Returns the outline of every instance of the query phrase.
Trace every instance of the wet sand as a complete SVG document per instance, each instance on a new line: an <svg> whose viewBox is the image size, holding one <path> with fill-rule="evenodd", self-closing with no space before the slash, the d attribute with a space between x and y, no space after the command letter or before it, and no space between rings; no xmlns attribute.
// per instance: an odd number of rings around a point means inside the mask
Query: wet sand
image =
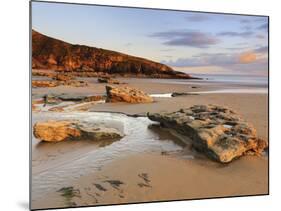
<svg viewBox="0 0 281 211"><path fill-rule="evenodd" d="M225 165L214 163L204 160L196 160L180 159L176 157L170 156L151 154L144 154L131 156L118 160L114 161L96 173L81 177L80 179L72 184L74 195L71 197L64 197L62 191L48 196L48 202L44 201L40 203L40 206L56 205L56 207L64 207L67 203L71 206L80 205L80 206L110 204L128 203L154 201L160 201L190 199L232 196L264 194L268 193L266 177L268 169L267 162L267 158L244 157L235 161L230 165Z"/></svg>
<svg viewBox="0 0 281 211"><path fill-rule="evenodd" d="M268 194L268 158L248 156L237 160L227 165L219 164L199 155L192 158L185 158L182 153L172 152L162 153L156 150L155 152L139 153L134 153L112 160L99 169L68 180L66 185L57 186L57 191L46 192L44 199L39 199L32 202L32 208L39 208L92 205L99 204L111 204L182 199L245 195ZM198 104L215 104L227 106L238 112L243 118L252 123L261 137L268 139L268 107L267 94L229 93L215 93L209 94L192 95L170 98L155 98L155 103L143 104L109 103L93 105L89 111L101 111L120 112L128 114L144 114L148 112L172 111ZM212 84L198 81L187 84L179 84L167 83L164 79L161 83L148 79L121 79L128 83L128 86L139 88L150 94L215 90L223 87L223 84ZM93 82L89 87L74 88L68 87L43 88L33 89L34 97L47 92L51 93L104 94L105 90L105 84L97 84L94 79L87 79ZM66 157L59 156L61 161L68 163ZM74 150L68 157L78 152ZM90 148L84 147L86 153ZM191 88L196 84L197 88Z"/></svg>

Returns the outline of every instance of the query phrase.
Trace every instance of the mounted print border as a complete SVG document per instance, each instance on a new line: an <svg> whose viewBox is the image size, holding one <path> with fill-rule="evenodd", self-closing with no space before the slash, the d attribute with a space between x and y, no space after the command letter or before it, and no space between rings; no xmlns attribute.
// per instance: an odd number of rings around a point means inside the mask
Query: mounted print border
<svg viewBox="0 0 281 211"><path fill-rule="evenodd" d="M35 210L128 204L265 195L269 195L269 16L133 7L45 1L30 1L30 202L30 209Z"/></svg>

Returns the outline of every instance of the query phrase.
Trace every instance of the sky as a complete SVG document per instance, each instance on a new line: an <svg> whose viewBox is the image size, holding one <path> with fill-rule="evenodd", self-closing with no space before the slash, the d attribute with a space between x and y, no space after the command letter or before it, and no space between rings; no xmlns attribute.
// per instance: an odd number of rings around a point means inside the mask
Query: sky
<svg viewBox="0 0 281 211"><path fill-rule="evenodd" d="M80 44L112 50L144 58L169 65L176 70L183 71L188 73L256 75L266 76L268 73L268 18L263 16L257 16L237 15L210 13L158 10L82 5L40 2L32 2L32 28L43 34L74 44Z"/></svg>

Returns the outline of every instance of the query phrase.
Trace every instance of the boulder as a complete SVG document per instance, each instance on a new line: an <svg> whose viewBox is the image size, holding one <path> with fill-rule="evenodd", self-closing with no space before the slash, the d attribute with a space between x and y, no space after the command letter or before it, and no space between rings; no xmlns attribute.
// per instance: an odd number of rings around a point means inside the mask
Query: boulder
<svg viewBox="0 0 281 211"><path fill-rule="evenodd" d="M166 127L174 129L177 132L187 137L191 140L193 145L197 150L202 152L212 159L213 159L222 163L228 163L234 159L246 154L255 154L260 155L268 145L267 141L257 137L256 130L248 123L233 111L225 107L212 105L196 105L189 108L179 110L179 111L168 113L148 113L147 115L150 120L160 122L160 125Z"/></svg>
<svg viewBox="0 0 281 211"><path fill-rule="evenodd" d="M34 136L38 139L45 141L52 142L57 142L65 140L69 138L76 138L81 137L81 130L78 129L76 123L75 123L71 121L56 121L50 120L52 121L42 122L38 122L33 126Z"/></svg>
<svg viewBox="0 0 281 211"><path fill-rule="evenodd" d="M118 129L112 128L101 127L87 123L81 123L78 121L71 120L65 121L58 121L50 120L45 122L37 122L33 127L33 133L36 138L43 141L50 142L58 142L68 140L76 140L85 139L89 140L114 139L120 138L124 135L117 130Z"/></svg>
<svg viewBox="0 0 281 211"><path fill-rule="evenodd" d="M106 85L106 93L107 95L106 102L118 102L137 103L149 103L153 102L153 98L148 95L142 91L137 89L126 86L122 87L116 87L108 85L107 87Z"/></svg>

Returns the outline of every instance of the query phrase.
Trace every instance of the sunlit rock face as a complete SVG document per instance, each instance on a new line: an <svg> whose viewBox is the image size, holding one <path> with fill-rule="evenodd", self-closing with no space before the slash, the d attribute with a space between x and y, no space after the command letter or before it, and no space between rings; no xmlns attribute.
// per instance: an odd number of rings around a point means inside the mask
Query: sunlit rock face
<svg viewBox="0 0 281 211"><path fill-rule="evenodd" d="M44 35L32 30L32 69L45 69L70 72L74 72L76 76L96 76L97 73L116 74L126 76L132 75L142 77L169 78L185 78L187 79L192 78L190 75L176 71L166 65L141 58L128 55L113 51L81 45L74 45Z"/></svg>
<svg viewBox="0 0 281 211"><path fill-rule="evenodd" d="M69 140L77 140L84 139L91 140L95 141L103 139L117 139L123 136L117 129L113 128L109 128L102 126L92 125L88 123L80 123L82 122L72 120L62 121L49 120L45 122L37 122L33 127L33 133L36 138L42 141L51 142L57 142Z"/></svg>
<svg viewBox="0 0 281 211"><path fill-rule="evenodd" d="M126 86L120 87L116 87L111 85L107 85L106 87L106 91L107 95L106 102L118 102L137 103L149 103L153 102L153 98L144 92L140 90Z"/></svg>

